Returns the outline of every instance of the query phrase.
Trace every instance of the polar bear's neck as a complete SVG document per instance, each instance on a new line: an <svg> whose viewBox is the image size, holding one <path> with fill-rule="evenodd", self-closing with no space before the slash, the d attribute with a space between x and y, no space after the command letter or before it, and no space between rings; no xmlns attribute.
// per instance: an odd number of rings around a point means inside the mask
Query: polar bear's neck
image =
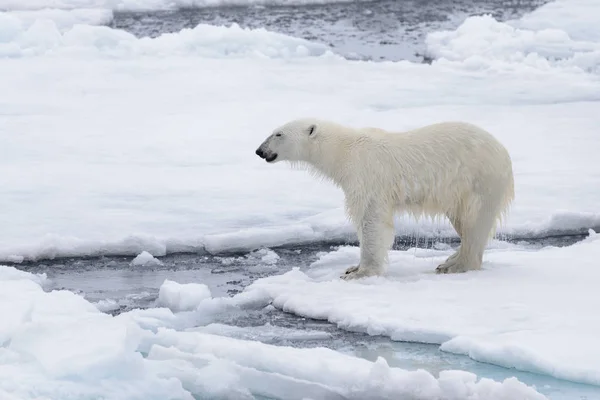
<svg viewBox="0 0 600 400"><path fill-rule="evenodd" d="M330 180L335 184L343 189L348 189L352 172L351 165L352 157L351 153L360 139L360 135L354 130L339 126L328 127L319 132L320 136L316 145L312 148L307 161L315 175L321 176Z"/></svg>

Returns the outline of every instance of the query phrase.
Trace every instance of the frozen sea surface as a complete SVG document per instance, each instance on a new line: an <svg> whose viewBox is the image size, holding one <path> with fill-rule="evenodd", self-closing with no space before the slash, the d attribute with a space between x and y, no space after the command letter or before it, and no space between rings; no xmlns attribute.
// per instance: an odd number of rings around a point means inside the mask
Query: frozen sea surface
<svg viewBox="0 0 600 400"><path fill-rule="evenodd" d="M315 5L321 1L203 0L0 0L0 71L0 120L0 261L19 268L0 267L0 399L106 399L278 398L349 399L410 397L422 400L585 399L600 398L598 292L600 249L600 181L598 127L600 123L600 14L595 0L554 1L532 11L535 3L464 2L442 3L377 2ZM349 283L338 280L340 272L357 262L356 236L343 215L343 196L335 187L282 165L267 165L254 155L254 149L281 121L306 115L330 118L355 126L373 125L400 131L443 120L464 119L487 128L507 146L513 159L517 197L508 219L487 249L483 270L462 275L438 276L431 272L457 245L455 233L446 222L397 217L397 244L386 276ZM466 16L489 11L493 16Z"/></svg>
<svg viewBox="0 0 600 400"><path fill-rule="evenodd" d="M427 33L438 30L455 28L468 16L489 13L499 20L515 19L543 4L545 0L505 1L492 0L478 1L467 0L453 1L438 0L432 1L412 0L408 1L379 0L364 2L343 2L319 4L291 5L204 7L173 10L115 12L111 26L129 31L139 36L157 36L166 32L177 32L184 28L191 28L200 23L219 25L238 24L243 27L262 28L329 45L337 53L351 59L380 60L400 60L423 61L425 50L424 40Z"/></svg>
<svg viewBox="0 0 600 400"><path fill-rule="evenodd" d="M160 264L134 265L132 257L75 258L24 264L19 267L28 272L46 274L49 280L45 290L68 290L82 295L104 312L115 315L134 310L160 306L159 291L166 279L181 284L202 282L208 286L213 296L234 296L257 279L284 273L294 267L309 271L311 265L326 253L335 251L337 247L315 245L309 246L266 249L217 257L186 254L171 255L159 258ZM436 375L445 370L454 369L464 370L498 381L515 376L521 381L536 388L552 400L593 399L600 395L600 388L552 378L544 375L514 370L476 361L468 357L440 351L438 345L413 342L391 341L387 338L342 330L325 321L303 317L268 306L232 310L211 314L196 321L193 330L281 346L304 348L325 347L372 361L382 356L390 366L410 370L422 368ZM578 236L560 237L520 244L531 250L546 246L568 246L583 238ZM422 248L426 246L425 242L411 244L399 242L393 247L398 250L405 250L417 244Z"/></svg>

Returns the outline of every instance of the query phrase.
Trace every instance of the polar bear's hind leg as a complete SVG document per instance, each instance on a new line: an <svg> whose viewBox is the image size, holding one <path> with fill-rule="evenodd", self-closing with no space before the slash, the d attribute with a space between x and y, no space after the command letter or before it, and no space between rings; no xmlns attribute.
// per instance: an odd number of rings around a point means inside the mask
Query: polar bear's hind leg
<svg viewBox="0 0 600 400"><path fill-rule="evenodd" d="M454 213L451 222L462 240L458 251L436 268L436 273L457 273L480 269L482 263L484 250L495 229L499 217L507 206L505 203L508 196L504 189L509 190L513 190L509 187L502 187L502 190L489 190L484 195L472 197L468 208L462 210L462 213Z"/></svg>

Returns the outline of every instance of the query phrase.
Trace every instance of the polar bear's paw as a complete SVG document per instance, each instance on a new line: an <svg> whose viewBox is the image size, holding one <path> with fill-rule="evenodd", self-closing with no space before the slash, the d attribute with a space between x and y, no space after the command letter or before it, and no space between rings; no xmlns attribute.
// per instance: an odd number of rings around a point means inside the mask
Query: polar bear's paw
<svg viewBox="0 0 600 400"><path fill-rule="evenodd" d="M461 259L455 255L453 255L447 259L444 263L439 265L436 269L436 273L440 274L459 273L463 273L469 271L468 265L464 264Z"/></svg>
<svg viewBox="0 0 600 400"><path fill-rule="evenodd" d="M345 271L344 275L346 275L350 274L355 273L359 270L359 266L354 266L349 268Z"/></svg>
<svg viewBox="0 0 600 400"><path fill-rule="evenodd" d="M348 268L340 278L344 280L349 280L358 279L371 276L377 275L377 272L373 270L362 268L359 266L355 266Z"/></svg>
<svg viewBox="0 0 600 400"><path fill-rule="evenodd" d="M357 277L356 275L358 274L359 266L353 266L349 268L339 277L342 279L347 280L356 279Z"/></svg>

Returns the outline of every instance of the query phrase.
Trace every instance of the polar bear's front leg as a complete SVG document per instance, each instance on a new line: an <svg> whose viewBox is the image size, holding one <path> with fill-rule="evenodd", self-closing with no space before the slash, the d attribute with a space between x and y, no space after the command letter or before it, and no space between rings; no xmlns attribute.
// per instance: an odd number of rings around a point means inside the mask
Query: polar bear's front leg
<svg viewBox="0 0 600 400"><path fill-rule="evenodd" d="M357 236L359 245L359 247L362 242L362 227L360 223L355 223L355 228L357 232ZM353 266L348 268L345 272L342 278L347 275L351 273L355 273L359 268L358 264L357 266Z"/></svg>
<svg viewBox="0 0 600 400"><path fill-rule="evenodd" d="M358 266L351 267L347 269L341 278L347 280L370 276L379 275L384 272L387 259L388 252L392 245L394 238L393 213L388 208L381 205L373 204L364 212L360 221L357 221L358 229L357 228L360 244L360 262Z"/></svg>

